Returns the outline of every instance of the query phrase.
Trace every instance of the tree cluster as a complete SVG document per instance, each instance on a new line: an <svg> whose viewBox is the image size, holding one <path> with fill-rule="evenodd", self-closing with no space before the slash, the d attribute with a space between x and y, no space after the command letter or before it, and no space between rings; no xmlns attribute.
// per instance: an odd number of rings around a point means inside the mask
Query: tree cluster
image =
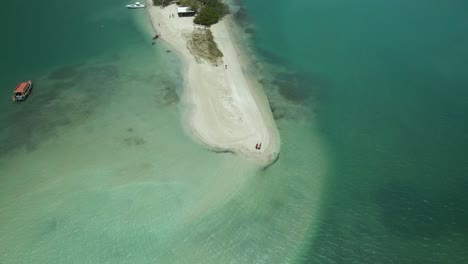
<svg viewBox="0 0 468 264"><path fill-rule="evenodd" d="M194 23L202 25L209 26L218 22L222 17L228 13L228 9L227 5L221 2L221 0L198 0L198 12L194 20Z"/></svg>
<svg viewBox="0 0 468 264"><path fill-rule="evenodd" d="M153 0L153 5L157 6L161 6L164 7L170 5L172 2L172 0Z"/></svg>
<svg viewBox="0 0 468 264"><path fill-rule="evenodd" d="M194 21L194 23L201 25L209 26L218 22L222 17L228 13L228 9L227 5L221 2L223 0L179 0L178 3L181 6L186 6L197 12ZM174 2L173 0L153 0L154 5L161 6L166 6Z"/></svg>

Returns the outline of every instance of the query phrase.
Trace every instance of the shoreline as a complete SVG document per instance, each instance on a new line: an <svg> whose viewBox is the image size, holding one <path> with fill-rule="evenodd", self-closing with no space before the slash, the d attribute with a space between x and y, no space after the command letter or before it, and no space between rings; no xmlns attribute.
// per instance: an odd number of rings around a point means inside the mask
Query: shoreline
<svg viewBox="0 0 468 264"><path fill-rule="evenodd" d="M230 152L240 155L265 167L275 162L279 156L280 142L279 134L267 98L262 89L260 83L243 72L243 63L247 63L239 53L232 36L232 31L226 23L226 17L216 24L210 27L215 42L223 54L221 66L215 66L204 61L198 62L187 47L186 36L196 29L204 27L193 24L193 17L178 17L175 3L163 8L153 5L152 0L147 0L147 12L154 31L160 35L160 39L173 48L181 59L183 65L184 91L182 97L182 102L187 108L184 114L184 126L192 138L213 151ZM261 151L255 148L256 143L262 143Z"/></svg>

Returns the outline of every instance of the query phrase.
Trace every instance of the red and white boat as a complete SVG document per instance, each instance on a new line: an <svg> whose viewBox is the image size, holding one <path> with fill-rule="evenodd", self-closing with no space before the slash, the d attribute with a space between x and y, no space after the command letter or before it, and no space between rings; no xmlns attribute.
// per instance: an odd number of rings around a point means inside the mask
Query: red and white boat
<svg viewBox="0 0 468 264"><path fill-rule="evenodd" d="M17 85L14 90L14 95L12 96L12 100L15 102L24 101L31 92L32 88L32 83L30 80L26 82L22 82Z"/></svg>

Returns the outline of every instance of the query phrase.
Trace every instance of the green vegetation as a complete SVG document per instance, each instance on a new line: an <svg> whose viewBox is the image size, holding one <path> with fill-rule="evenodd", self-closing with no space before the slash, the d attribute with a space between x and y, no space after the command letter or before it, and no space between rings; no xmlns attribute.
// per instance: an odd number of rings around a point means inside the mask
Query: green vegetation
<svg viewBox="0 0 468 264"><path fill-rule="evenodd" d="M227 5L221 2L221 0L180 0L178 5L184 6L188 6L193 10L198 11L194 20L194 23L201 25L209 26L218 22L222 17L228 13L228 9Z"/></svg>
<svg viewBox="0 0 468 264"><path fill-rule="evenodd" d="M164 7L169 5L173 3L173 0L153 0L153 5L157 6L161 6Z"/></svg>
<svg viewBox="0 0 468 264"><path fill-rule="evenodd" d="M180 0L178 4L181 6L185 6L190 8L192 10L198 11L200 7L200 4L198 0Z"/></svg>
<svg viewBox="0 0 468 264"><path fill-rule="evenodd" d="M153 4L156 6L160 6L164 7L169 5L175 2L177 2L179 6L185 6L191 9L196 11L196 15L193 23L201 25L208 26L215 24L225 15L229 12L227 5L221 2L223 0L179 0L178 2L174 0L153 0Z"/></svg>
<svg viewBox="0 0 468 264"><path fill-rule="evenodd" d="M228 9L227 5L223 3L219 0L199 0L200 4L200 8L194 20L194 23L202 25L209 26L218 22L222 17L228 13Z"/></svg>
<svg viewBox="0 0 468 264"><path fill-rule="evenodd" d="M214 41L212 33L209 29L198 29L188 36L187 46L190 51L195 57L198 62L204 60L214 65L221 64L223 55L219 49Z"/></svg>

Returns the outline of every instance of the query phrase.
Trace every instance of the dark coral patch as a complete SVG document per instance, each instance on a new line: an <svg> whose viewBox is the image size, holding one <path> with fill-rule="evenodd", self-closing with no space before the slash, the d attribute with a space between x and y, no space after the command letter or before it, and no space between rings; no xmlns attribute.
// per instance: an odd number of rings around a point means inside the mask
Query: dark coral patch
<svg viewBox="0 0 468 264"><path fill-rule="evenodd" d="M146 143L146 140L140 137L136 136L131 136L133 137L128 137L123 140L126 145L129 146L137 146L142 145Z"/></svg>
<svg viewBox="0 0 468 264"><path fill-rule="evenodd" d="M48 79L51 80L60 80L69 79L75 77L79 74L78 66L74 66L68 65L59 68L53 71L48 75Z"/></svg>

